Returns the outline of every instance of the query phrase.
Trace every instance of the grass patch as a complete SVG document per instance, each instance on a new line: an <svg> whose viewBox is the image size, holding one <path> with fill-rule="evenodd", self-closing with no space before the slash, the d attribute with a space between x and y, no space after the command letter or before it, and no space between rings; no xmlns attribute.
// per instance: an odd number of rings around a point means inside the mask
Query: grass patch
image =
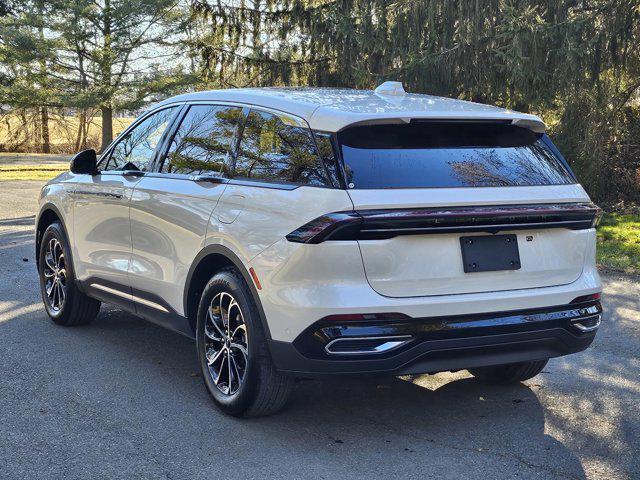
<svg viewBox="0 0 640 480"><path fill-rule="evenodd" d="M604 214L597 231L597 261L599 265L609 269L635 275L640 274L640 215L618 214Z"/></svg>
<svg viewBox="0 0 640 480"><path fill-rule="evenodd" d="M68 170L68 166L64 164L44 164L40 165L12 165L0 166L0 181L7 180L38 180L45 181L55 177L61 173Z"/></svg>

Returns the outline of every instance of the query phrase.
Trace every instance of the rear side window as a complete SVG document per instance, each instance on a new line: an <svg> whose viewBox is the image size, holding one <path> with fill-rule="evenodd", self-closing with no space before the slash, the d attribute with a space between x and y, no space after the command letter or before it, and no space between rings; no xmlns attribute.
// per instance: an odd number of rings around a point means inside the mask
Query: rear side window
<svg viewBox="0 0 640 480"><path fill-rule="evenodd" d="M331 186L328 180L314 143L310 130L298 125L296 121L287 117L251 109L246 119L235 168L235 177L271 182L290 183L302 185L321 186Z"/></svg>
<svg viewBox="0 0 640 480"><path fill-rule="evenodd" d="M229 153L239 120L242 118L242 109L237 107L206 105L195 105L190 107L172 141L161 170L164 173L191 174L200 174L207 171L230 175L230 166Z"/></svg>
<svg viewBox="0 0 640 480"><path fill-rule="evenodd" d="M477 124L413 122L405 125L379 125L354 127L339 133L338 138L345 166L347 181L354 188L368 189L387 188L471 187L555 185L575 183L573 176L547 144L542 134L537 134L527 129L507 124L488 123Z"/></svg>
<svg viewBox="0 0 640 480"><path fill-rule="evenodd" d="M326 172L330 180L334 187L340 187L341 183L340 180L341 176L339 162L334 151L332 141L332 136L330 133L314 131L314 135L319 154L324 164Z"/></svg>

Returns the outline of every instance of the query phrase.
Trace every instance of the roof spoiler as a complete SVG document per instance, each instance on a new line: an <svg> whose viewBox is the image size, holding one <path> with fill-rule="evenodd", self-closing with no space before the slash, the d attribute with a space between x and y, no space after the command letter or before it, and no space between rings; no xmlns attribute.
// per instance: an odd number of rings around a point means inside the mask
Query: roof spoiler
<svg viewBox="0 0 640 480"><path fill-rule="evenodd" d="M517 126L531 130L537 133L545 133L546 129L546 126L542 120L534 118L524 118L514 119L512 123Z"/></svg>
<svg viewBox="0 0 640 480"><path fill-rule="evenodd" d="M543 121L532 116L532 118L518 118L514 119L506 118L480 118L476 117L464 118L434 117L386 117L374 118L352 123L342 128L342 130L356 126L394 124L407 124L413 121L426 122L474 123L491 122L499 122L510 123L516 126L528 129L536 133L545 133L546 127Z"/></svg>

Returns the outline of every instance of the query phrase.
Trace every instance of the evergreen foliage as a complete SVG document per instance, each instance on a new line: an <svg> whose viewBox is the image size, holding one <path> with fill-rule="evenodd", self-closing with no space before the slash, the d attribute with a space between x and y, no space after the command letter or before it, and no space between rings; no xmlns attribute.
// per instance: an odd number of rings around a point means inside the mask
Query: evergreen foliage
<svg viewBox="0 0 640 480"><path fill-rule="evenodd" d="M638 91L640 84L640 0L246 0L212 1L196 0L192 7L203 34L192 44L200 54L207 84L219 86L270 85L309 85L371 88L385 80L401 80L408 90L489 103L541 115L550 126L550 131L593 195L602 200L639 200Z"/></svg>

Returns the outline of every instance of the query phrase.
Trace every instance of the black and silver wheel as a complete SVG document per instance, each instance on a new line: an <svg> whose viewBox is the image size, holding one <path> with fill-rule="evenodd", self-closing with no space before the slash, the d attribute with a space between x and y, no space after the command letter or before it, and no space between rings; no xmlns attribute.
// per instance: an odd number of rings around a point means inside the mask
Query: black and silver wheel
<svg viewBox="0 0 640 480"><path fill-rule="evenodd" d="M57 324L67 326L86 324L90 322L97 316L100 306L100 302L85 295L76 287L69 246L63 229L60 223L55 222L48 227L43 234L40 245L39 270L41 292L44 305L48 315Z"/></svg>
<svg viewBox="0 0 640 480"><path fill-rule="evenodd" d="M497 383L515 383L524 381L533 378L541 372L547 364L548 359L535 361L484 367L475 368L467 370L475 377L486 382Z"/></svg>
<svg viewBox="0 0 640 480"><path fill-rule="evenodd" d="M278 372L273 365L269 352L259 313L249 289L240 273L233 269L225 269L214 275L204 288L199 305L196 331L199 360L204 383L216 404L227 414L246 417L268 415L276 412L284 406L289 396L293 383L292 379Z"/></svg>
<svg viewBox="0 0 640 480"><path fill-rule="evenodd" d="M44 281L44 285L46 296L46 300L51 311L56 313L62 310L66 298L67 284L67 276L66 272L64 251L61 244L57 238L53 237L48 242L45 250L43 270Z"/></svg>
<svg viewBox="0 0 640 480"><path fill-rule="evenodd" d="M243 314L239 304L232 294L223 291L214 296L207 311L205 322L205 353L209 373L219 391L226 395L233 395L239 390L245 377L248 360L248 347L247 330Z"/></svg>

